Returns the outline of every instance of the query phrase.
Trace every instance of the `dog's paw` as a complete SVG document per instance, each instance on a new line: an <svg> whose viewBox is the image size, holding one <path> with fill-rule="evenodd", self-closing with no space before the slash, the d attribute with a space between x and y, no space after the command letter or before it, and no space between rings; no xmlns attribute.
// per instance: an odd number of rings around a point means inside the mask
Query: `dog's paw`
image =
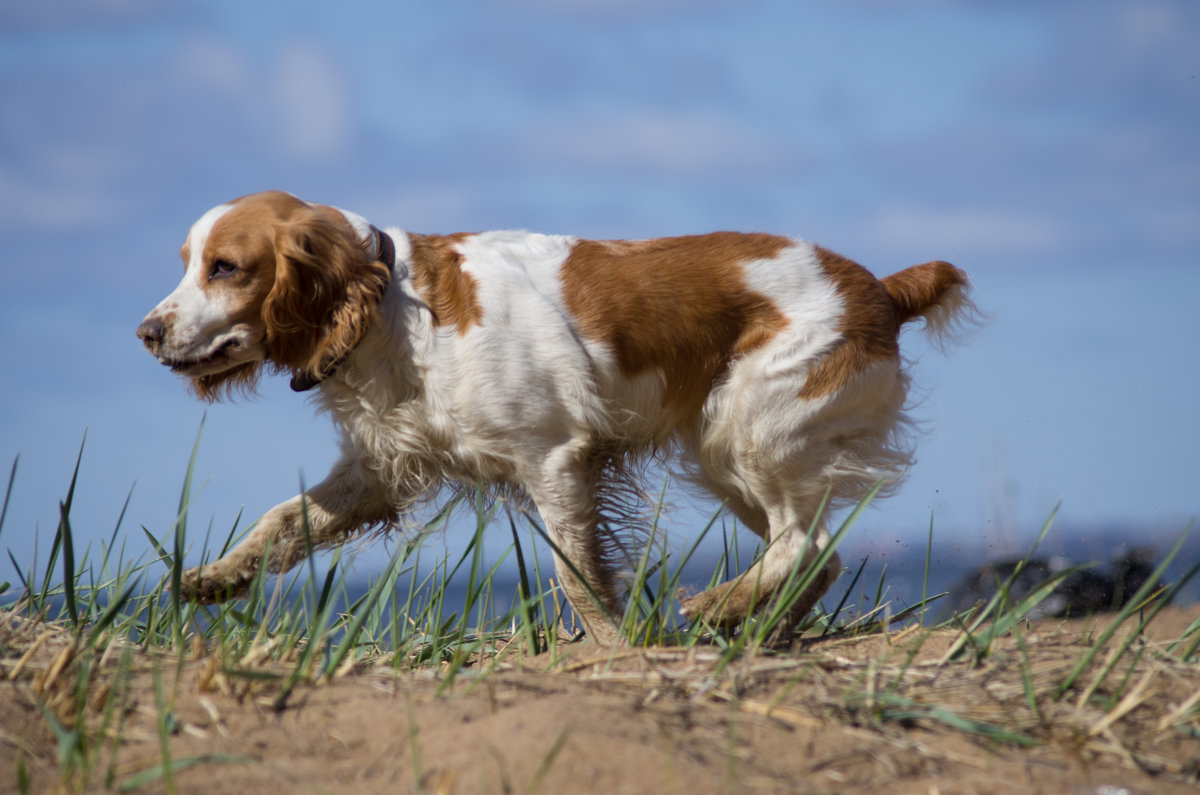
<svg viewBox="0 0 1200 795"><path fill-rule="evenodd" d="M237 574L229 574L223 571L215 564L189 569L181 573L180 596L183 600L204 604L219 603L243 595L249 587L250 579L242 577Z"/></svg>
<svg viewBox="0 0 1200 795"><path fill-rule="evenodd" d="M692 596L685 595L682 591L676 595L680 602L680 613L690 622L702 620L715 627L728 628L734 626L746 618L751 609L748 599L742 599L736 582L728 582Z"/></svg>

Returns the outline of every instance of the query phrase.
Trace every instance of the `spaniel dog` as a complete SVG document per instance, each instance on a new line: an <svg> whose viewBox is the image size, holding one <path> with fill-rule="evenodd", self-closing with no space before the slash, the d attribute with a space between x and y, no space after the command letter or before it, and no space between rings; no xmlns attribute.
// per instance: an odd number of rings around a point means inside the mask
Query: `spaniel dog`
<svg viewBox="0 0 1200 795"><path fill-rule="evenodd" d="M702 485L767 543L765 553L739 577L681 601L685 617L729 627L764 605L797 568L817 559L830 540L823 516L828 505L858 500L881 480L895 482L911 460L903 432L907 379L899 356L898 333L904 323L919 317L936 337L970 312L965 273L944 262L928 262L879 280L854 262L803 240L766 234L719 233L635 241L600 241L508 231L433 236L376 227L355 214L275 191L240 198L206 212L192 227L182 250L184 279L139 325L136 333L156 359L185 377L198 397L211 401L253 387L263 368L289 374L295 391L310 390L340 430L342 453L326 480L265 513L242 543L218 560L184 573L183 595L204 603L243 594L259 569L285 572L312 551L394 523L413 505L451 486L484 486L533 501L553 545L557 577L590 638L604 645L618 643L622 600L613 526L639 463L670 453L687 479ZM808 612L841 571L833 553L792 608L796 620Z"/></svg>

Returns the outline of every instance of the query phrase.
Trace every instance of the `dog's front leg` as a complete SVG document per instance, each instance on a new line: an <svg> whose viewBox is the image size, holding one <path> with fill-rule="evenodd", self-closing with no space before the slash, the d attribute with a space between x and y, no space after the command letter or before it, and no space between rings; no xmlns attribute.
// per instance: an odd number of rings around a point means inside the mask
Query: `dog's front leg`
<svg viewBox="0 0 1200 795"><path fill-rule="evenodd" d="M394 520L395 513L386 491L376 476L354 458L342 458L326 479L304 493L271 509L257 523L249 535L225 556L209 564L182 572L181 595L191 601L213 603L244 595L264 562L269 572L285 572L304 559L315 548L336 546L363 528Z"/></svg>
<svg viewBox="0 0 1200 795"><path fill-rule="evenodd" d="M557 578L575 614L580 620L589 638L601 645L612 647L622 640L618 624L622 613L615 575L600 538L599 515L596 503L596 479L586 465L587 456L571 444L554 450L547 456L538 481L527 485L555 548L554 558Z"/></svg>

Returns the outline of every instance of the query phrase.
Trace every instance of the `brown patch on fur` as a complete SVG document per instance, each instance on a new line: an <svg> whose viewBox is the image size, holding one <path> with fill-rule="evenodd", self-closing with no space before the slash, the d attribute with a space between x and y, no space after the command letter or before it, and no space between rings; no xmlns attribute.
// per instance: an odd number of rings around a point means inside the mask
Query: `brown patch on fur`
<svg viewBox="0 0 1200 795"><path fill-rule="evenodd" d="M472 275L462 270L463 257L456 245L470 235L460 233L446 236L410 234L413 283L416 290L426 302L432 312L435 326L453 326L460 336L473 325L481 322L483 315L482 307L477 300L477 282Z"/></svg>
<svg viewBox="0 0 1200 795"><path fill-rule="evenodd" d="M967 279L963 272L946 262L936 261L914 266L879 280L858 264L835 253L819 247L814 247L824 272L834 283L845 304L839 325L840 341L811 369L799 397L813 399L832 393L876 361L898 357L898 333L903 323L927 314L937 306L952 288L966 285Z"/></svg>
<svg viewBox="0 0 1200 795"><path fill-rule="evenodd" d="M897 325L923 315L939 303L948 291L956 287L964 287L968 282L966 275L956 267L944 261L932 261L902 270L881 280L896 308Z"/></svg>
<svg viewBox="0 0 1200 795"><path fill-rule="evenodd" d="M899 327L893 302L884 286L867 270L853 261L815 245L814 250L825 273L834 284L844 303L838 330L842 338L810 371L798 396L805 399L814 399L831 393L877 360L898 357L897 335Z"/></svg>
<svg viewBox="0 0 1200 795"><path fill-rule="evenodd" d="M369 326L391 278L387 265L372 261L346 218L328 208L314 207L283 192L268 192L236 200L234 208L217 220L206 242L202 268L211 269L214 262L223 258L239 266L235 276L207 282L206 291L228 291L232 324L261 325L269 362L277 369L322 378L355 346ZM194 392L202 398L213 401L232 389L252 390L262 367L260 363L247 363L229 370L191 379Z"/></svg>
<svg viewBox="0 0 1200 795"><path fill-rule="evenodd" d="M748 289L740 263L761 259L773 259L792 242L785 237L721 232L706 235L638 241L578 241L564 264L560 275L565 302L584 336L612 348L623 374L630 378L649 371L660 372L664 387L664 403L681 407L687 413L698 411L713 385L733 359L763 345L787 324L787 320L768 297Z"/></svg>

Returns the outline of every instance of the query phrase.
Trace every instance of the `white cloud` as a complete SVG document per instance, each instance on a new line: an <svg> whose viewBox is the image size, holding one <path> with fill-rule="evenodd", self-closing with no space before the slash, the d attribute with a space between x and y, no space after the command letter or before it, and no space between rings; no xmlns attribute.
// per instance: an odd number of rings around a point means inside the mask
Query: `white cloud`
<svg viewBox="0 0 1200 795"><path fill-rule="evenodd" d="M464 219L476 217L479 212L474 191L467 185L446 181L423 182L406 182L400 185L389 184L386 192L382 195L365 193L358 204L346 208L364 214L376 224L387 226L395 225L411 231L459 231Z"/></svg>
<svg viewBox="0 0 1200 795"><path fill-rule="evenodd" d="M1084 3L1046 4L1048 45L1044 57L1031 60L1025 69L1012 69L998 83L1010 96L1042 109L1057 110L1064 108L1160 110L1165 105L1175 105L1185 113L1193 106L1196 70L1195 33L1200 20L1200 4L1192 2L1124 2L1120 0L1109 0Z"/></svg>
<svg viewBox="0 0 1200 795"><path fill-rule="evenodd" d="M1056 248L1066 240L1068 233L1048 219L1014 211L984 208L972 209L945 209L902 207L892 207L882 211L866 224L866 234L874 245L899 250L927 250L948 252L938 256L948 256L957 251L987 252L1002 255L1043 253Z"/></svg>
<svg viewBox="0 0 1200 795"><path fill-rule="evenodd" d="M149 196L146 186L160 187L175 179L193 179L216 163L253 161L291 171L300 166L336 160L349 152L352 126L345 79L330 57L314 45L296 41L282 43L265 62L256 62L239 49L212 37L193 35L151 62L88 65L68 74L0 74L0 91L7 99L0 111L0 145L7 155L0 162L0 230L83 228L128 217Z"/></svg>
<svg viewBox="0 0 1200 795"><path fill-rule="evenodd" d="M666 10L690 10L721 5L731 5L734 0L512 0L514 5L530 7L555 12L580 12L605 15L634 13L640 15Z"/></svg>
<svg viewBox="0 0 1200 795"><path fill-rule="evenodd" d="M76 26L94 24L126 23L160 15L164 8L163 0L54 0L50 2L22 2L18 1L0 4L0 23L7 25L25 25L58 27L66 23Z"/></svg>
<svg viewBox="0 0 1200 795"><path fill-rule="evenodd" d="M686 175L715 171L761 168L772 163L779 164L770 142L746 128L725 119L697 115L658 113L641 113L606 119L582 118L553 122L532 133L528 143L532 156L540 159L548 157L582 166L610 168L627 168Z"/></svg>
<svg viewBox="0 0 1200 795"><path fill-rule="evenodd" d="M1129 48L1141 51L1151 55L1160 47L1182 33L1186 30L1178 10L1165 3L1148 3L1144 2L1121 7L1117 11L1113 33L1118 40L1122 40Z"/></svg>
<svg viewBox="0 0 1200 795"><path fill-rule="evenodd" d="M350 122L345 81L333 62L322 50L306 43L292 42L283 48L275 62L270 80L272 90L262 92L263 96L270 97L274 100L277 129L288 152L297 157L331 158L346 152L350 136Z"/></svg>
<svg viewBox="0 0 1200 795"><path fill-rule="evenodd" d="M1157 250L1183 252L1190 259L1200 247L1200 226L1197 222L1197 215L1194 207L1158 207L1153 213L1148 213L1142 222L1143 229L1149 242Z"/></svg>
<svg viewBox="0 0 1200 795"><path fill-rule="evenodd" d="M177 47L164 70L167 83L178 86L178 90L190 95L198 91L206 94L217 93L239 102L247 102L252 96L255 79L249 64L237 49L221 40L206 36L194 36Z"/></svg>
<svg viewBox="0 0 1200 795"><path fill-rule="evenodd" d="M347 149L351 128L345 79L331 58L321 49L305 41L290 41L283 44L265 68L252 63L241 52L218 40L197 37L181 48L171 67L180 91L201 93L206 105L231 105L244 119L230 118L226 124L240 134L264 143L274 152L303 159L329 159L343 154Z"/></svg>
<svg viewBox="0 0 1200 795"><path fill-rule="evenodd" d="M120 213L114 198L105 192L100 180L84 181L62 178L53 181L37 180L17 175L0 165L0 220L0 230L60 229L101 223L115 219Z"/></svg>

